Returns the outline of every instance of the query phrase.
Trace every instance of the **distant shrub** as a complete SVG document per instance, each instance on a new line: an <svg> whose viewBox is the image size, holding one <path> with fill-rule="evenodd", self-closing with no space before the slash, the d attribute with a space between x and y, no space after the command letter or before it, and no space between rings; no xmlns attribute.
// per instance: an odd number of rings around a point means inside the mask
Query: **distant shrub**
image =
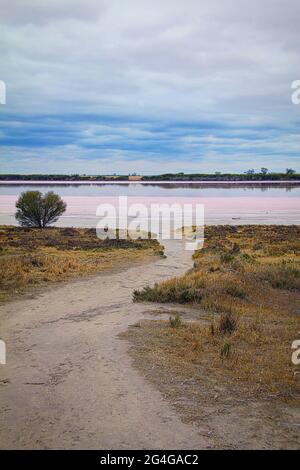
<svg viewBox="0 0 300 470"><path fill-rule="evenodd" d="M232 281L228 281L225 285L225 286L224 290L226 294L230 295L230 296L238 298L243 299L247 296L247 294L244 288L236 282Z"/></svg>
<svg viewBox="0 0 300 470"><path fill-rule="evenodd" d="M227 314L222 314L220 317L219 326L219 330L221 334L231 334L236 328L236 322L234 318L233 318L231 314L225 313Z"/></svg>
<svg viewBox="0 0 300 470"><path fill-rule="evenodd" d="M159 284L156 283L153 288L147 286L141 290L135 290L133 293L133 300L137 302L144 301L166 303L171 302L183 304L186 303L199 303L202 298L202 294L201 287L195 286L192 282L189 286L188 280L183 279L178 282L174 281L171 281Z"/></svg>
<svg viewBox="0 0 300 470"><path fill-rule="evenodd" d="M223 357L228 358L229 354L230 354L231 344L228 340L225 340L222 346L220 354L222 358Z"/></svg>
<svg viewBox="0 0 300 470"><path fill-rule="evenodd" d="M253 250L255 251L262 250L263 248L263 244L260 242L256 243L253 245Z"/></svg>
<svg viewBox="0 0 300 470"><path fill-rule="evenodd" d="M152 295L153 288L152 290L148 285L141 290L135 289L133 292L133 300L134 302L149 301L155 301L154 297Z"/></svg>
<svg viewBox="0 0 300 470"><path fill-rule="evenodd" d="M231 252L232 254L236 254L239 253L241 249L240 250L240 246L236 243L234 243L232 247Z"/></svg>
<svg viewBox="0 0 300 470"><path fill-rule="evenodd" d="M179 313L176 313L176 315L174 317L170 316L169 319L170 326L173 328L177 328L181 326L182 325L182 321L180 316Z"/></svg>
<svg viewBox="0 0 300 470"><path fill-rule="evenodd" d="M217 272L221 270L220 266L210 266L208 269L209 272L214 273L212 272Z"/></svg>
<svg viewBox="0 0 300 470"><path fill-rule="evenodd" d="M274 264L267 267L262 270L260 274L261 278L269 283L274 288L284 289L291 290L300 290L300 269L296 265L283 263L281 264Z"/></svg>
<svg viewBox="0 0 300 470"><path fill-rule="evenodd" d="M220 258L222 263L226 263L224 264L230 263L235 260L234 255L230 253L226 253L222 254Z"/></svg>
<svg viewBox="0 0 300 470"><path fill-rule="evenodd" d="M247 253L243 253L241 256L241 258L242 260L247 262L248 263L254 263L255 261L255 256L251 255L250 255Z"/></svg>

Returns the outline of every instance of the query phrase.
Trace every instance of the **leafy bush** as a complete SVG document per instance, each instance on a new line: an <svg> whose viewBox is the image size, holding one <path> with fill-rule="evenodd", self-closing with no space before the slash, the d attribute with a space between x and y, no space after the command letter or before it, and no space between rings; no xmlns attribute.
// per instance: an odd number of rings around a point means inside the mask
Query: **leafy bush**
<svg viewBox="0 0 300 470"><path fill-rule="evenodd" d="M43 228L58 220L58 218L66 211L66 203L62 200L60 196L51 191L44 195L39 191L26 191L21 194L16 204L17 210L15 216L22 227L32 227Z"/></svg>

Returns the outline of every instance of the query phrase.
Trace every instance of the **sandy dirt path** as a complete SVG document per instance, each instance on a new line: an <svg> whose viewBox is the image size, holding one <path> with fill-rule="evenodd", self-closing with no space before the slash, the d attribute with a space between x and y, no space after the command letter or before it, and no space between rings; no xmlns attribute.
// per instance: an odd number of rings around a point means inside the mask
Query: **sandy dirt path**
<svg viewBox="0 0 300 470"><path fill-rule="evenodd" d="M7 364L0 367L0 447L4 449L51 448L122 449L177 448L181 449L204 448L210 445L209 439L199 434L196 427L183 423L161 394L155 389L132 367L127 342L119 339L118 334L140 319L147 317L148 305L132 303L132 289L184 272L192 266L191 252L183 250L179 240L166 243L167 259L159 259L150 264L131 267L123 272L111 273L50 288L38 294L34 298L15 301L1 307L1 319L0 335L7 345Z"/></svg>

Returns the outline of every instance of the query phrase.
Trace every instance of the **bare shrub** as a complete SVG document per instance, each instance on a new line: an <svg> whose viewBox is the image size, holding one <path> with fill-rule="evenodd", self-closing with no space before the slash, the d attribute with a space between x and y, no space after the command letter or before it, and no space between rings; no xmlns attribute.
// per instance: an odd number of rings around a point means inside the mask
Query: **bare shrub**
<svg viewBox="0 0 300 470"><path fill-rule="evenodd" d="M219 326L219 330L221 334L231 334L236 328L236 322L234 318L233 318L231 314L225 313L227 314L222 314L220 317Z"/></svg>

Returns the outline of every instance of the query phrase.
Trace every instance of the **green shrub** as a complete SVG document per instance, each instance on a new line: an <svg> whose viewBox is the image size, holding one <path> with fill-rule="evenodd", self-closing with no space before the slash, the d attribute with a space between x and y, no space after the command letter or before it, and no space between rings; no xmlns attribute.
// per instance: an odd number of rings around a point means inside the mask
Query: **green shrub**
<svg viewBox="0 0 300 470"><path fill-rule="evenodd" d="M176 313L176 315L174 317L170 316L169 319L170 326L173 328L177 328L181 326L182 325L182 321L180 316L179 313Z"/></svg>
<svg viewBox="0 0 300 470"><path fill-rule="evenodd" d="M222 357L228 358L230 353L231 345L231 344L228 340L224 340L224 342L222 346L220 354L221 354L221 358Z"/></svg>
<svg viewBox="0 0 300 470"><path fill-rule="evenodd" d="M225 254L222 254L220 258L222 263L227 264L233 262L235 259L233 254L227 253L223 253Z"/></svg>
<svg viewBox="0 0 300 470"><path fill-rule="evenodd" d="M60 196L51 191L44 195L39 191L26 191L21 194L16 204L17 210L15 216L20 225L24 227L29 227L44 228L57 221L60 216L66 211L66 203L62 200Z"/></svg>
<svg viewBox="0 0 300 470"><path fill-rule="evenodd" d="M166 303L178 303L182 304L187 303L199 303L202 298L202 292L194 286L189 286L183 283L183 285L179 284L166 285L162 284L162 285L157 284L152 288L148 286L140 290L134 290L133 295L133 300L136 302L140 302L144 301Z"/></svg>
<svg viewBox="0 0 300 470"><path fill-rule="evenodd" d="M236 298L244 299L247 295L247 294L244 288L237 283L233 281L230 281L225 284L224 292L229 295Z"/></svg>

